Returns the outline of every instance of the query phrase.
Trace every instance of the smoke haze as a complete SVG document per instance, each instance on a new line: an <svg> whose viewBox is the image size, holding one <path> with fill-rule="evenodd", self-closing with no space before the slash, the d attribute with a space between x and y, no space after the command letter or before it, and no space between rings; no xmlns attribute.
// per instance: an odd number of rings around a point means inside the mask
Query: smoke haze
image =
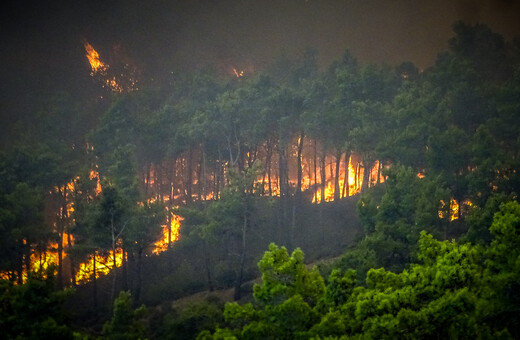
<svg viewBox="0 0 520 340"><path fill-rule="evenodd" d="M222 69L234 67L249 70L260 69L281 53L298 57L306 47L318 49L320 64L325 65L338 58L348 49L362 62L374 62L394 65L410 60L423 69L433 64L437 54L447 48L447 41L452 35L451 25L458 20L472 23L483 22L508 39L520 32L520 0L445 0L429 1L407 0L196 0L189 1L95 0L76 1L28 2L13 2L5 6L2 23L3 48L0 57L4 67L2 71L2 109L11 100L11 92L51 90L58 88L82 90L90 69L82 45L83 39L87 40L98 50L104 61L132 63L154 78L181 69L188 69L211 63Z"/></svg>

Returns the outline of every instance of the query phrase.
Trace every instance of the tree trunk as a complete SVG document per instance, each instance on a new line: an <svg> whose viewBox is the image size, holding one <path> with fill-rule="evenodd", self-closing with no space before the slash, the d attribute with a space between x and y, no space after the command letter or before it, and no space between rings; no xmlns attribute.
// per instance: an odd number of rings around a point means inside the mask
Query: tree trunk
<svg viewBox="0 0 520 340"><path fill-rule="evenodd" d="M340 149L338 149L336 153L335 173L334 186L334 201L339 201L340 197L339 174L340 176L340 166L341 158L342 154Z"/></svg>
<svg viewBox="0 0 520 340"><path fill-rule="evenodd" d="M350 158L350 154L347 150L345 157L345 172L343 190L343 197L349 197L350 195L349 190L350 192L349 185L349 172Z"/></svg>
<svg viewBox="0 0 520 340"><path fill-rule="evenodd" d="M207 191L206 174L207 169L205 168L207 167L206 162L206 156L204 144L201 145L202 161L202 172L201 177L202 175L202 180L199 180L199 183L202 183L202 194L204 198L204 200L206 200L208 195Z"/></svg>
<svg viewBox="0 0 520 340"><path fill-rule="evenodd" d="M214 290L214 286L211 273L211 266L210 259L207 247L207 241L203 239L202 241L203 245L203 252L205 264L206 274L208 286L208 290L211 292L215 291Z"/></svg>
<svg viewBox="0 0 520 340"><path fill-rule="evenodd" d="M302 172L302 155L304 140L304 135L303 131L301 131L299 139L297 149L297 183L296 192L298 196L301 192L302 180L303 175Z"/></svg>
<svg viewBox="0 0 520 340"><path fill-rule="evenodd" d="M114 217L112 213L111 220L112 244L112 252L113 260L112 277L111 300L112 301L116 300L115 299L116 293L117 271L116 252L116 239Z"/></svg>
<svg viewBox="0 0 520 340"><path fill-rule="evenodd" d="M322 150L322 155L320 161L320 165L321 185L321 203L325 202L325 197L326 177L326 151L324 146Z"/></svg>
<svg viewBox="0 0 520 340"><path fill-rule="evenodd" d="M377 177L376 183L379 184L381 183L380 178L381 176L382 164L379 160L378 162L378 166Z"/></svg>
<svg viewBox="0 0 520 340"><path fill-rule="evenodd" d="M235 284L234 293L234 300L236 301L240 300L241 296L241 287L243 279L243 274L247 247L246 238L247 234L248 218L248 204L247 197L245 197L244 207L243 214L242 239L241 252L240 259L239 270Z"/></svg>
<svg viewBox="0 0 520 340"><path fill-rule="evenodd" d="M76 286L76 281L75 274L76 274L74 265L74 261L71 255L69 258L71 281L72 286ZM67 241L69 249L72 245L72 243L71 232L67 233Z"/></svg>
<svg viewBox="0 0 520 340"><path fill-rule="evenodd" d="M140 300L140 296L142 283L142 276L141 278L142 272L142 258L143 248L139 247L138 251L137 268L137 276L135 294L135 300L136 302Z"/></svg>
<svg viewBox="0 0 520 340"><path fill-rule="evenodd" d="M363 172L363 180L362 185L361 192L365 192L369 186L371 169L372 168L373 162L369 160L364 160L363 163L364 167Z"/></svg>
<svg viewBox="0 0 520 340"><path fill-rule="evenodd" d="M97 251L95 251L93 257L93 297L94 309L97 309L98 305L97 290L97 280L96 259Z"/></svg>
<svg viewBox="0 0 520 340"><path fill-rule="evenodd" d="M186 203L188 204L192 202L192 173L193 159L192 161L193 151L191 145L188 150L188 153L186 159L186 180L185 184L186 194Z"/></svg>
<svg viewBox="0 0 520 340"><path fill-rule="evenodd" d="M317 141L318 140L314 139L314 155L313 159L314 177L314 202L318 203L317 200L317 158Z"/></svg>
<svg viewBox="0 0 520 340"><path fill-rule="evenodd" d="M67 211L66 202L66 186L63 186L63 188L59 188L58 190L60 198L60 211L58 215L58 219L56 223L57 228L58 240L57 245L58 259L58 263L57 286L60 291L63 287L63 236L64 230Z"/></svg>
<svg viewBox="0 0 520 340"><path fill-rule="evenodd" d="M122 271L122 288L124 291L128 291L128 278L127 265L125 253L125 249L126 248L122 247L122 267L121 265Z"/></svg>
<svg viewBox="0 0 520 340"><path fill-rule="evenodd" d="M271 170L272 150L272 143L270 139L268 139L267 149L266 160L266 170L268 182L268 194L270 198L272 195L272 185Z"/></svg>

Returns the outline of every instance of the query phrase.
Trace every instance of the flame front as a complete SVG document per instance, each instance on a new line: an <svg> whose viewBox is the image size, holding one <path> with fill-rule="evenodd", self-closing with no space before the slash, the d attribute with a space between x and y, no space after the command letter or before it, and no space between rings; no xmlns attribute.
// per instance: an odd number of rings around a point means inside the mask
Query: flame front
<svg viewBox="0 0 520 340"><path fill-rule="evenodd" d="M77 283L86 283L94 277L99 278L100 276L107 275L110 271L114 269L114 251L110 251L106 254L102 255L97 252L89 256L88 261L80 264L75 278ZM123 262L123 252L121 248L117 248L115 256L115 266L120 267Z"/></svg>

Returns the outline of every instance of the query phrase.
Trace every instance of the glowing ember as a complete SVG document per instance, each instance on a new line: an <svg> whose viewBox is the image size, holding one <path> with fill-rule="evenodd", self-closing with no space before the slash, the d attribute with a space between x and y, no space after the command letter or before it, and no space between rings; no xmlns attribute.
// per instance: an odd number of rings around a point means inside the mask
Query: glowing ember
<svg viewBox="0 0 520 340"><path fill-rule="evenodd" d="M233 72L237 78L243 77L244 76L244 72L243 70L239 71L235 68L233 68Z"/></svg>

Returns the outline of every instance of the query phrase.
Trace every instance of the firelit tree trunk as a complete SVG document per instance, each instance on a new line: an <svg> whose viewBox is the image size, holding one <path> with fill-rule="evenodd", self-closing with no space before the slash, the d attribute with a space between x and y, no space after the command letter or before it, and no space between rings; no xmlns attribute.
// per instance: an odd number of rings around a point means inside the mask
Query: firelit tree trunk
<svg viewBox="0 0 520 340"><path fill-rule="evenodd" d="M192 180L193 162L192 157L193 153L191 145L188 150L188 153L186 157L186 181L185 185L186 191L186 203L188 204L192 202Z"/></svg>
<svg viewBox="0 0 520 340"><path fill-rule="evenodd" d="M63 288L63 237L65 226L66 216L67 212L66 201L66 188L64 185L63 188L58 188L59 199L60 205L60 209L58 214L56 223L58 238L57 242L58 262L57 285L60 290Z"/></svg>
<svg viewBox="0 0 520 340"><path fill-rule="evenodd" d="M321 187L321 202L325 202L325 197L326 177L326 151L324 145L322 149L322 154L320 159L320 163Z"/></svg>
<svg viewBox="0 0 520 340"><path fill-rule="evenodd" d="M114 216L112 213L111 219L111 223L112 245L112 250L113 260L112 275L113 281L112 279L111 296L111 301L115 300L116 293L117 271L116 249L116 233L114 220Z"/></svg>
<svg viewBox="0 0 520 340"><path fill-rule="evenodd" d="M271 198L272 194L272 180L271 176L272 156L273 150L272 143L271 139L268 139L267 145L266 164L266 168L268 184L268 194Z"/></svg>
<svg viewBox="0 0 520 340"><path fill-rule="evenodd" d="M296 193L299 197L300 196L302 184L302 176L303 178L302 169L302 156L304 141L304 134L305 133L301 132L297 148L297 182Z"/></svg>
<svg viewBox="0 0 520 340"><path fill-rule="evenodd" d="M325 161L326 153L325 146L323 146L322 149L322 156L320 160L320 164L321 186L321 198L319 210L319 222L321 233L322 242L324 242L325 238L325 231L323 215L324 205L325 199L326 171Z"/></svg>
<svg viewBox="0 0 520 340"><path fill-rule="evenodd" d="M69 258L71 281L72 286L76 286L76 280L75 276L76 274L73 257L71 256L69 256ZM71 234L70 231L67 235L67 241L69 249L72 245L72 241Z"/></svg>
<svg viewBox="0 0 520 340"><path fill-rule="evenodd" d="M94 309L97 309L98 305L97 292L97 266L96 259L97 251L95 251L93 257L93 297Z"/></svg>
<svg viewBox="0 0 520 340"><path fill-rule="evenodd" d="M363 163L364 167L363 172L363 180L362 185L361 192L365 192L368 189L370 180L370 176L371 170L373 166L373 161L368 160L364 160Z"/></svg>
<svg viewBox="0 0 520 340"><path fill-rule="evenodd" d="M334 184L334 201L339 201L340 197L340 188L339 184L340 170L340 166L342 153L340 149L338 149L336 153L335 171Z"/></svg>
<svg viewBox="0 0 520 340"><path fill-rule="evenodd" d="M349 174L350 154L349 152L346 152L345 157L345 166L344 171L345 171L343 187L343 197L349 197L350 195L349 190L350 192L349 185L349 179L350 181Z"/></svg>
<svg viewBox="0 0 520 340"><path fill-rule="evenodd" d="M25 252L26 254L26 245L22 239L19 244L19 249L17 249L18 256L17 263L16 268L17 266L17 283L21 285L23 282L24 265L24 261L26 257Z"/></svg>
<svg viewBox="0 0 520 340"><path fill-rule="evenodd" d="M314 179L314 200L317 204L317 141L318 140L314 139L314 150L313 161Z"/></svg>
<svg viewBox="0 0 520 340"><path fill-rule="evenodd" d="M125 253L126 255L125 248L123 247L121 248L122 254L122 262L121 266L122 272L122 289L125 291L129 290L128 289L128 280L127 263Z"/></svg>
<svg viewBox="0 0 520 340"><path fill-rule="evenodd" d="M201 144L201 154L202 160L201 165L202 169L201 174L202 179L199 179L199 184L200 182L202 186L202 190L198 190L202 192L203 198L205 201L208 195L207 190L207 179L206 181L207 176L207 172L206 155L205 148L204 144Z"/></svg>
<svg viewBox="0 0 520 340"><path fill-rule="evenodd" d="M280 229L283 230L283 238L287 243L290 238L290 232L288 224L288 196L289 198L288 174L287 163L286 148L284 145L280 145L279 150L279 169L280 205L281 209L280 214Z"/></svg>

